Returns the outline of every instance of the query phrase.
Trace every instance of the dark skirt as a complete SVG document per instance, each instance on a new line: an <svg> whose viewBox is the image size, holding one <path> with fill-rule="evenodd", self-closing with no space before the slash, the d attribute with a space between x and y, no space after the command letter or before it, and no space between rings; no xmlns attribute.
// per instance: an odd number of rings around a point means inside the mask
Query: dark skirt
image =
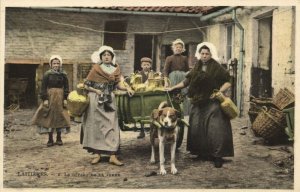
<svg viewBox="0 0 300 192"><path fill-rule="evenodd" d="M230 120L223 112L220 107L220 103L217 101L209 100L202 104L192 104L189 120L190 127L188 131L187 142L187 150L191 152L191 154L198 155L205 157L211 156L216 157L225 157L234 156L233 142L232 131Z"/></svg>

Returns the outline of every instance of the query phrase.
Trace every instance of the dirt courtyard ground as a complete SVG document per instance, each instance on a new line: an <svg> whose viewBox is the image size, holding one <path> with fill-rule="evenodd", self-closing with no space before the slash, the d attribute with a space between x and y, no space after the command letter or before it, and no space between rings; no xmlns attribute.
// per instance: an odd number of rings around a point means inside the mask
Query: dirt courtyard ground
<svg viewBox="0 0 300 192"><path fill-rule="evenodd" d="M157 175L146 177L145 175L159 170L159 163L153 164L149 163L151 150L148 131L144 139L136 139L138 132L121 132L121 149L120 158L126 165L122 167L110 165L105 158L99 164L91 165L90 161L93 156L85 151L79 143L80 125L72 121L71 133L63 136L64 146L46 147L47 135L40 135L36 133L35 127L30 125L30 120L35 110L19 110L12 114L5 114L5 120L12 132L4 132L4 143L3 182L4 188L123 188L160 189L272 189L293 189L294 185L293 158L294 151L293 146L289 144L272 146L264 144L262 140L253 136L247 118L238 118L232 121L233 129L235 156L231 158L225 158L224 168L216 169L211 162L196 160L186 150L186 129L183 143L176 153L176 165L179 173L173 176L170 172L170 155L169 148L165 149L167 175Z"/></svg>

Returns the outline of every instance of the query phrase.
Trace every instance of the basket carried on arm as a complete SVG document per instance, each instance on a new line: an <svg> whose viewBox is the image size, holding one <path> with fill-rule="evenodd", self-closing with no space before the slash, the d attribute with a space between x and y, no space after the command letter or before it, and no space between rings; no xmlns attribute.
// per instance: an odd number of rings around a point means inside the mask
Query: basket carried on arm
<svg viewBox="0 0 300 192"><path fill-rule="evenodd" d="M72 91L68 96L67 101L68 99L68 104L67 106L70 116L76 117L80 117L84 113L87 108L89 104L89 99L86 94L84 88L83 84L78 84L77 86L77 90Z"/></svg>
<svg viewBox="0 0 300 192"><path fill-rule="evenodd" d="M263 107L263 108L253 123L252 128L255 134L262 137L267 140L270 141L275 141L282 138L279 137L285 136L284 135L284 129L286 126L285 114L282 112L274 108L270 108L269 110L265 107Z"/></svg>

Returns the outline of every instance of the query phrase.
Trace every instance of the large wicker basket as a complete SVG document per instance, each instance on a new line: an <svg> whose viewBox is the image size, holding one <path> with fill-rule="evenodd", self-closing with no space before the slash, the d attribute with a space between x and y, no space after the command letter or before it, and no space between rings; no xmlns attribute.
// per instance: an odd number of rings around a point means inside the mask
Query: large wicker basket
<svg viewBox="0 0 300 192"><path fill-rule="evenodd" d="M253 123L252 128L255 134L262 137L267 140L272 141L274 141L284 134L284 128L286 127L285 114L282 112L274 108L270 108L269 110L265 107L263 107L263 108Z"/></svg>
<svg viewBox="0 0 300 192"><path fill-rule="evenodd" d="M273 99L273 103L281 110L282 110L287 107L292 105L295 101L295 97L293 93L286 88L282 89L280 89L280 91L275 96Z"/></svg>
<svg viewBox="0 0 300 192"><path fill-rule="evenodd" d="M76 117L80 117L84 113L87 108L89 104L89 100L87 96L85 95L78 94L78 92L76 91L72 91L69 95L67 99L68 100L68 104L67 107L69 112L71 116Z"/></svg>
<svg viewBox="0 0 300 192"><path fill-rule="evenodd" d="M250 107L248 113L251 124L253 124L254 121L258 115L262 108L263 107L265 106L268 109L273 108L277 108L276 104L275 106L272 98L268 98L264 97L256 98L254 96L250 96Z"/></svg>

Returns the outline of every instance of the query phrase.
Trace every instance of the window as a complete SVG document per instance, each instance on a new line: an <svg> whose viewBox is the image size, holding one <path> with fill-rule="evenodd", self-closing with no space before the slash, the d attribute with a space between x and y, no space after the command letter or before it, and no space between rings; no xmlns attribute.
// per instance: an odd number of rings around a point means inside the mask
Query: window
<svg viewBox="0 0 300 192"><path fill-rule="evenodd" d="M228 60L232 58L233 40L233 26L231 25L227 25L229 26L226 26L227 39L226 40L227 44L226 42L226 59Z"/></svg>
<svg viewBox="0 0 300 192"><path fill-rule="evenodd" d="M107 45L112 47L113 49L118 50L124 50L125 48L126 34L124 33L104 33L104 45ZM105 31L114 32L126 32L127 23L124 21L107 21L105 24Z"/></svg>

